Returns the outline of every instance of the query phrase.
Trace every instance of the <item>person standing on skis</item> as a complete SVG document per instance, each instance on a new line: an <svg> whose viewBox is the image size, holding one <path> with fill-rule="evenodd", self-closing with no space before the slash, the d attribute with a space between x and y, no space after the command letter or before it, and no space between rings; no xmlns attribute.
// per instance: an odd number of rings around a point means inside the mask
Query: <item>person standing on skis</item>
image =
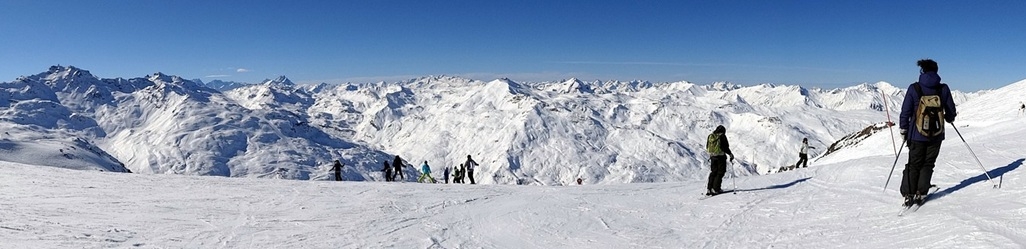
<svg viewBox="0 0 1026 249"><path fill-rule="evenodd" d="M429 174L431 174L431 170L429 165L428 164L425 160L421 167L421 175L418 179L418 182L423 183L425 179L425 178L429 179L431 183L436 183L436 180Z"/></svg>
<svg viewBox="0 0 1026 249"><path fill-rule="evenodd" d="M340 162L339 160L334 160L334 164L332 168L332 170L334 173L335 181L342 181L341 170L343 166Z"/></svg>
<svg viewBox="0 0 1026 249"><path fill-rule="evenodd" d="M726 130L724 126L720 125L707 138L707 152L710 156L711 166L711 172L709 176L707 187L707 195L716 195L724 192L721 187L722 180L726 172L726 168L728 157L731 162L734 160L734 156L730 150L729 143L725 134Z"/></svg>
<svg viewBox="0 0 1026 249"><path fill-rule="evenodd" d="M398 179L404 179L403 173L402 170L403 165L402 160L398 155L396 155L393 160L393 166L394 170L393 175L392 177L393 181L398 181Z"/></svg>
<svg viewBox="0 0 1026 249"><path fill-rule="evenodd" d="M389 164L387 160L386 159L383 163L383 167L382 171L385 178L386 182L390 182L393 181L392 172L391 168L392 168Z"/></svg>
<svg viewBox="0 0 1026 249"><path fill-rule="evenodd" d="M935 164L944 136L944 121L950 123L954 121L956 116L956 108L949 89L946 85L941 83L941 78L938 74L938 67L935 61L928 59L923 59L916 63L921 69L919 81L910 85L906 92L899 118L900 133L907 143L909 149L908 162L905 167L900 188L900 192L904 198L903 206L921 205L925 200L931 185L931 180Z"/></svg>
<svg viewBox="0 0 1026 249"><path fill-rule="evenodd" d="M468 178L469 176L470 184L476 184L474 177L474 170L477 165L478 167L478 164L470 157L472 156L468 154L466 162L465 161L464 165L466 168L465 174Z"/></svg>
<svg viewBox="0 0 1026 249"><path fill-rule="evenodd" d="M449 179L450 169L449 167L445 167L443 177L445 184L449 184Z"/></svg>
<svg viewBox="0 0 1026 249"><path fill-rule="evenodd" d="M803 138L802 145L800 148L799 153L799 161L795 164L794 169L798 169L800 164L802 168L806 168L807 167L808 155L808 150L811 149L815 149L815 147L809 147L807 138Z"/></svg>

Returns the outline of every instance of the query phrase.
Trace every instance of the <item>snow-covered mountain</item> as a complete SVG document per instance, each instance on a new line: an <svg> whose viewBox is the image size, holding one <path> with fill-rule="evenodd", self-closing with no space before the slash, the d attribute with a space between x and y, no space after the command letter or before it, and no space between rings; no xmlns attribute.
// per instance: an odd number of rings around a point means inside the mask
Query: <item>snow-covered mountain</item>
<svg viewBox="0 0 1026 249"><path fill-rule="evenodd" d="M360 167L346 172L347 179L366 180L379 161L389 157L382 152L325 134L318 129L307 125L307 121L288 112L273 110L251 110L243 107L218 92L179 77L156 73L144 78L122 79L98 79L85 70L72 67L51 67L49 71L0 84L0 88L10 94L1 94L0 105L3 111L0 117L4 125L14 127L13 131L27 133L16 137L74 137L96 146L135 173L181 174L250 177L276 177L292 179L318 179L326 174L323 169L334 159L340 159L348 165Z"/></svg>
<svg viewBox="0 0 1026 249"><path fill-rule="evenodd" d="M193 79L192 81L196 82L196 83L221 92L230 90L248 85L250 85L246 83L230 81L214 80L208 82L204 82L199 79Z"/></svg>
<svg viewBox="0 0 1026 249"><path fill-rule="evenodd" d="M462 162L470 154L481 166L475 176L482 183L562 185L581 177L587 183L658 182L703 179L706 173L705 137L718 125L725 125L738 164L734 167L738 175L763 174L796 161L799 141L808 136L816 156L841 137L887 120L886 108L894 119L905 90L883 82L830 90L766 84L746 87L725 83L698 85L689 82L599 81L587 82L576 79L525 84L506 79L483 81L441 75L391 83L296 85L284 76L220 92L179 77L158 73L138 79L100 79L76 67L53 67L46 72L0 84L0 113L0 123L15 131L36 136L79 139L110 155L113 165L122 164L135 173L213 175L243 177L277 177L291 179L326 179L328 162L342 158L347 180L380 180L380 164L397 153L414 166L426 161L436 170ZM974 100L973 94L954 93L958 102Z"/></svg>

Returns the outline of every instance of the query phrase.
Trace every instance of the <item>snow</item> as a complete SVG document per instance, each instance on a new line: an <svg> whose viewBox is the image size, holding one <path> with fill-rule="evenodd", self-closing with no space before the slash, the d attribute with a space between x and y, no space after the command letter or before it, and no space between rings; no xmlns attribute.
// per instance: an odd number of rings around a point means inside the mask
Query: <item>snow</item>
<svg viewBox="0 0 1026 249"><path fill-rule="evenodd" d="M1026 128L990 136L992 127L968 127L961 132L976 135L980 141L971 142L990 174L1005 184L998 190L991 186L960 141L945 141L933 182L941 187L938 195L917 212L897 218L900 202L894 181L887 192L881 189L893 157L886 155L874 155L777 174L736 178L739 193L698 200L704 188L704 181L568 186L466 185L365 182L337 182L108 173L0 162L0 230L0 239L13 248L121 247L164 248L501 248L764 248L768 247L805 248L854 247L869 248L1014 248L1026 246L1026 224L1019 216L1026 211L1026 205L1020 197L1026 192L1022 170L1024 142L1003 136L1026 136ZM866 146L887 147L880 139L867 140ZM725 188L732 188L731 179L726 179Z"/></svg>
<svg viewBox="0 0 1026 249"><path fill-rule="evenodd" d="M758 149L790 157L796 133L828 143L877 122L883 116L872 110L873 98L782 86L733 87L724 84L696 89L683 83L607 92L611 85L582 81L598 94L574 93L573 95L545 90L545 85L526 85L502 79L484 82L434 76L401 84L349 86L313 92L342 98L318 98L307 107L305 102L287 102L282 108L310 108L306 110L349 110L362 119L358 123L336 123L352 130L352 146L362 142L407 154L439 153L429 147L452 148L454 155L417 156L454 160L473 153L484 169L476 173L486 183L503 183L485 176L499 175L486 161L494 160L490 153L516 158L519 174L532 175L543 185L379 183L371 172L344 175L351 182L268 180L271 178L207 177L204 174L163 174L159 168L143 174L99 172L108 163L93 155L94 170L69 170L51 148L75 140L77 148L89 147L99 135L122 161L127 153L153 159L145 150L132 148L144 143L160 144L164 136L174 136L183 149L216 148L225 145L196 145L200 141L224 141L222 133L261 131L254 139L238 135L257 145L243 150L267 152L283 146L262 140L287 140L304 157L309 144L329 144L330 141L308 142L286 133L287 130L264 128L288 117L284 110L250 110L212 91L199 91L173 77L155 77L151 84L136 80L109 80L130 90L113 92L113 99L151 98L159 102L128 102L166 107L111 111L114 102L89 107L100 111L86 113L109 134L83 132L60 115L45 116L56 122L29 122L18 118L28 114L7 104L27 100L8 96L1 125L8 133L0 140L0 239L7 248L1026 248L1026 117L1017 115L1017 95L1026 90L1026 80L999 89L966 95L942 148L932 182L941 190L920 211L898 218L900 201L897 191L905 152L900 156L889 186L882 187L896 158L887 129L869 133L845 147L817 159L807 168L760 176L752 172L737 172L737 178L725 179L723 188L732 189L736 180L737 193L698 200L706 187L700 149L691 137L707 134L707 123L685 124L671 120L683 117L725 121L738 157ZM630 167L622 162L652 160L647 154L677 153L696 161L694 167ZM190 119L156 122L154 118L197 116L229 121L228 114L246 121L206 124L175 123ZM5 83L7 91L55 102L53 97L24 87L36 81ZM265 156L213 156L207 159L250 160L279 168L293 160L265 161ZM862 102L863 110L838 111L829 108L839 98ZM559 156L595 163L592 167L560 167ZM797 106L781 105L780 108L756 93L771 94ZM583 186L555 182L579 176L589 177ZM876 87L899 102L900 90ZM469 144L455 140L482 140L511 145ZM152 133L136 144L127 133ZM968 148L970 147L994 181L989 181ZM375 121L383 135L364 133ZM204 107L222 105L233 111L226 112ZM178 115L153 115L151 112L186 112ZM341 122L335 115L316 122ZM564 136L585 138L570 144ZM432 137L414 135L432 129ZM655 146L671 140L676 147ZM191 157L169 157L167 163ZM181 137L179 130L199 137ZM125 120L124 129L112 120ZM481 123L459 116L472 115ZM63 109L73 113L86 107ZM124 84L142 84L138 89Z"/></svg>

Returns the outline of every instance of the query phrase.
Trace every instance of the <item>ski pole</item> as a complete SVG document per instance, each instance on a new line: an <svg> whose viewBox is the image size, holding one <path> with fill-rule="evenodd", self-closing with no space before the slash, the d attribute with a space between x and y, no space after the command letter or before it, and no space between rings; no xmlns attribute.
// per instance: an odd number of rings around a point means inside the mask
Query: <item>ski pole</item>
<svg viewBox="0 0 1026 249"><path fill-rule="evenodd" d="M734 165L733 160L730 161L731 171L731 177L733 184L733 189L735 189L731 192L736 195L738 190L736 183L736 179L734 175L736 172L735 168L734 170Z"/></svg>
<svg viewBox="0 0 1026 249"><path fill-rule="evenodd" d="M968 144L964 138L960 133L957 128L953 123L954 122L949 122L952 126L953 127L965 146L970 152L978 164L984 172L984 175L987 177L989 182L993 183L992 179L989 175L988 171L980 161L976 155ZM997 183L992 187L997 188L999 188L998 187Z"/></svg>
<svg viewBox="0 0 1026 249"><path fill-rule="evenodd" d="M895 152L895 156L898 156L898 149L894 148L895 144L894 140L893 129L894 124L891 120L890 116L889 115L889 109L887 103L888 102L886 96L883 92L881 92L882 98L882 100L884 104L884 108L886 112L888 121L887 122L888 128L891 136L892 144L892 152L893 150Z"/></svg>
<svg viewBox="0 0 1026 249"><path fill-rule="evenodd" d="M899 154L896 154L894 164L893 162L892 167L889 174L888 175L887 180L883 189L883 191L886 191L888 185L891 178L893 174L893 172L900 157L901 152L905 146L906 141L903 140L903 141L897 152Z"/></svg>

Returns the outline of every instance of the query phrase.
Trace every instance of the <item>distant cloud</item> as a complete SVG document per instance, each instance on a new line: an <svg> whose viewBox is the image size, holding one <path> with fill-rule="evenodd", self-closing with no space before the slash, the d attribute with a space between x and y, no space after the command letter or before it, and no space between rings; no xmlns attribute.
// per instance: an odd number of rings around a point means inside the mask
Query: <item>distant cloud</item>
<svg viewBox="0 0 1026 249"><path fill-rule="evenodd" d="M219 74L215 75L211 75L203 76L206 78L217 78L230 77L231 75L222 74Z"/></svg>
<svg viewBox="0 0 1026 249"><path fill-rule="evenodd" d="M251 70L244 68L238 68L237 67L236 72L240 73L244 73L252 71Z"/></svg>

